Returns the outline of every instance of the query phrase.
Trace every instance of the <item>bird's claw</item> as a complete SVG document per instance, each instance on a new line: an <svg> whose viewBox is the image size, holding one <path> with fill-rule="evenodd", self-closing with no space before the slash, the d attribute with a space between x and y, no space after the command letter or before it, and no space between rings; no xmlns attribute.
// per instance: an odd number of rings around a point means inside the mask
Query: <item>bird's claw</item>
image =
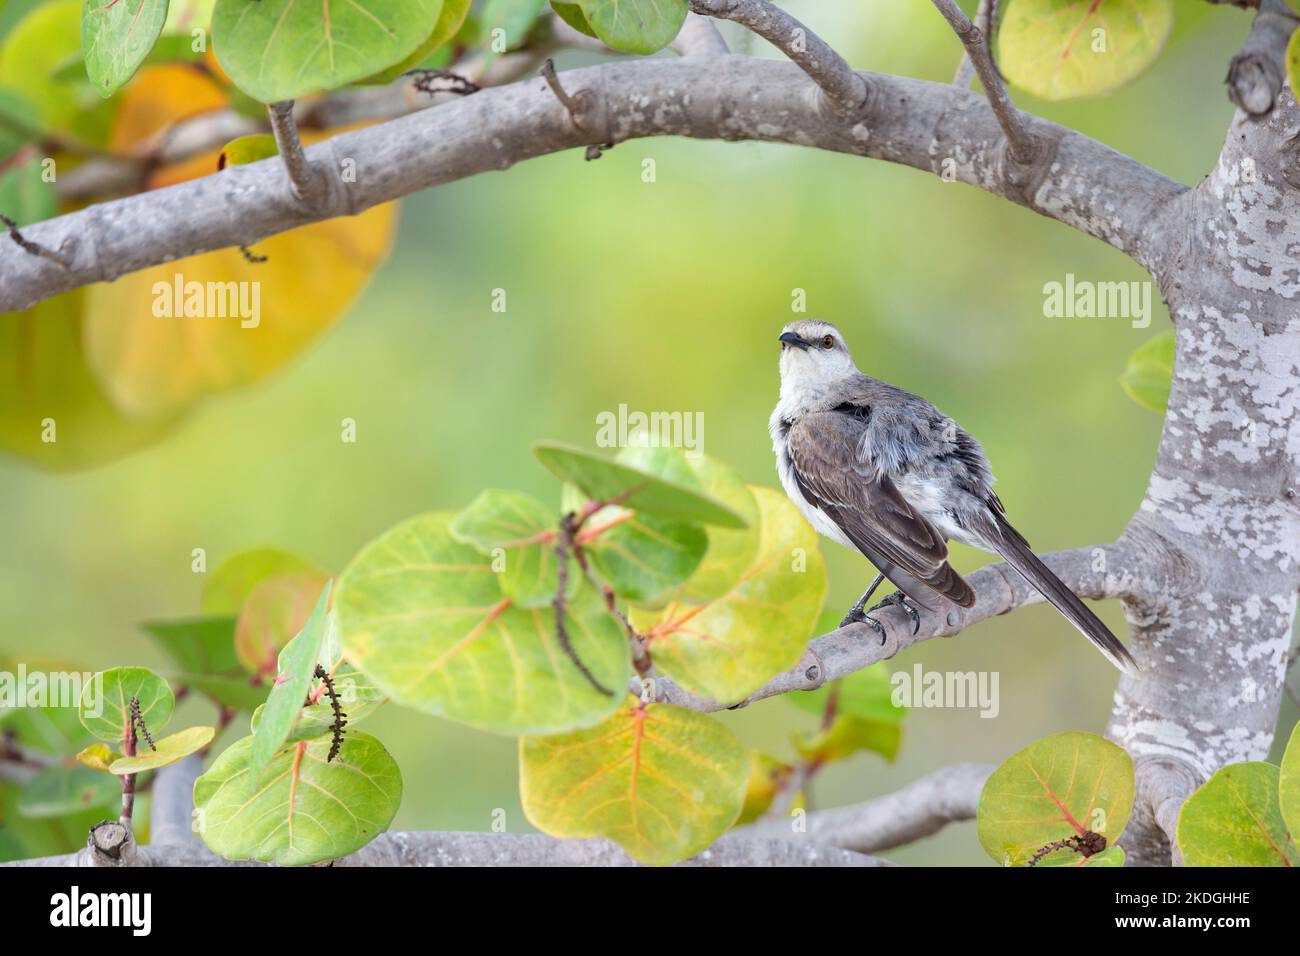
<svg viewBox="0 0 1300 956"><path fill-rule="evenodd" d="M868 610L874 611L886 606L897 605L907 613L913 624L913 637L919 632L920 616L918 611L905 597L900 591L895 591Z"/></svg>
<svg viewBox="0 0 1300 956"><path fill-rule="evenodd" d="M882 646L886 639L886 630L880 622L868 616L859 603L853 607L842 619L839 626L842 628L854 623L863 623L868 625L879 635Z"/></svg>

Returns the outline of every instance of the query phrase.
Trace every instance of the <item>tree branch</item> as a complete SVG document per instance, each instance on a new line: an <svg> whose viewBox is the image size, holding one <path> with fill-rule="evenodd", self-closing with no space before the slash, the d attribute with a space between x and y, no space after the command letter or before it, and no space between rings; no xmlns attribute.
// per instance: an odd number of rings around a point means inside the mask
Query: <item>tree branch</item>
<svg viewBox="0 0 1300 956"><path fill-rule="evenodd" d="M974 819L980 793L994 766L981 764L959 764L935 771L908 784L896 792L859 804L808 813L804 822L807 828L801 833L793 831L792 820L781 819L759 822L733 831L737 837L794 840L868 853L906 845L938 832L951 822Z"/></svg>
<svg viewBox="0 0 1300 956"><path fill-rule="evenodd" d="M1243 47L1232 59L1226 81L1230 100L1250 115L1262 115L1272 110L1286 78L1286 50L1290 37L1300 23L1300 19L1285 0L1261 0L1251 30Z"/></svg>
<svg viewBox="0 0 1300 956"><path fill-rule="evenodd" d="M669 45L679 56L714 56L725 55L730 52L728 46L713 22L709 18L689 11L678 37Z"/></svg>
<svg viewBox="0 0 1300 956"><path fill-rule="evenodd" d="M566 88L590 94L590 115L579 130L541 78L518 82L335 137L305 150L325 184L322 201L309 209L292 193L278 158L231 168L221 173L78 210L23 229L28 238L65 255L67 268L0 242L0 311L21 310L55 294L178 258L227 247L251 246L272 235L327 218L352 214L411 193L557 151L660 135L793 143L875 158L952 175L1114 244L1153 270L1169 251L1157 238L1160 212L1187 188L1087 137L1041 119L1027 117L1035 136L1046 146L1032 170L1005 164L998 122L974 94L949 85L871 74L875 95L861 122L849 125L808 107L812 84L791 64L739 56L617 61L563 73ZM341 175L344 157L356 161L355 183Z"/></svg>
<svg viewBox="0 0 1300 956"><path fill-rule="evenodd" d="M836 108L847 113L857 112L868 99L869 85L862 75L855 72L833 48L798 20L766 0L691 0L691 8L695 13L737 22L769 42L802 68L807 75L814 80Z"/></svg>
<svg viewBox="0 0 1300 956"><path fill-rule="evenodd" d="M535 834L407 832L385 832L359 851L334 863L335 867L406 866L479 867L490 866L555 867L564 866L621 867L638 865L611 841L583 839L563 840ZM801 842L726 835L697 856L676 865L690 867L763 866L872 867L891 865L877 858L847 850ZM133 856L119 849L127 864L96 859L90 848L66 855L0 863L0 867L56 867L100 865L236 867L264 865L247 861L228 861L210 852L204 845L149 844L136 848Z"/></svg>
<svg viewBox="0 0 1300 956"><path fill-rule="evenodd" d="M990 50L991 59L992 32L996 16L996 5L995 0L980 0L974 22L975 27L979 30ZM968 52L964 53L954 78L954 85L967 89L976 75L974 65Z"/></svg>
<svg viewBox="0 0 1300 956"><path fill-rule="evenodd" d="M814 639L799 662L739 702L716 702L698 696L663 677L654 678L654 699L706 712L743 706L791 691L810 691L897 654L902 649L930 638L952 636L976 623L1027 605L1044 602L1044 596L1005 563L996 563L967 576L967 580L976 593L976 603L970 608L955 607L944 616L921 608L915 634L909 614L892 604L869 614L886 629L883 643L871 626L856 622ZM1044 554L1041 559L1077 594L1090 599L1122 598L1131 593L1141 574L1148 573L1137 565L1124 539L1115 544Z"/></svg>
<svg viewBox="0 0 1300 956"><path fill-rule="evenodd" d="M1027 164L1032 162L1039 146L1025 127L1022 116L1012 103L999 73L993 62L989 45L983 32L971 22L953 0L933 0L935 6L947 20L964 46L984 89L986 95L1007 141L1011 157L1016 163Z"/></svg>

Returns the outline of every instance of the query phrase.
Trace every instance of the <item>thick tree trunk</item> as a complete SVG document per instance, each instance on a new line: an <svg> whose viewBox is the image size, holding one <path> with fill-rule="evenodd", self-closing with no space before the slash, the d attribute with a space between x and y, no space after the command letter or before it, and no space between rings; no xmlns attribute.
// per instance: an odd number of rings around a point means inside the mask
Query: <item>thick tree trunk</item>
<svg viewBox="0 0 1300 956"><path fill-rule="evenodd" d="M1145 672L1138 679L1124 677L1118 688L1108 735L1126 747L1141 767L1139 811L1125 839L1133 863L1167 863L1171 855L1167 830L1176 824L1176 800L1227 762L1265 759L1274 737L1300 584L1300 239L1299 157L1295 137L1300 118L1292 94L1284 92L1272 113L1257 119L1238 112L1217 167L1199 186L1173 203L1164 217L1171 252L1158 279L1177 330L1176 367L1157 460L1144 501L1126 534L1146 565L1126 606L1131 626L1131 649ZM1166 820L1158 820L1158 803L1172 798Z"/></svg>

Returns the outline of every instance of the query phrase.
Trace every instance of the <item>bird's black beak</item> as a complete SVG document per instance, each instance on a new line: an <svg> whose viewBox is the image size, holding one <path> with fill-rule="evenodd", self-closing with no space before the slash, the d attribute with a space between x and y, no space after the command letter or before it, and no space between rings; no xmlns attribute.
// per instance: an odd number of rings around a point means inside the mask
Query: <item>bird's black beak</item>
<svg viewBox="0 0 1300 956"><path fill-rule="evenodd" d="M791 332L785 332L779 336L779 341L789 346L803 350L809 348L808 343L795 333Z"/></svg>

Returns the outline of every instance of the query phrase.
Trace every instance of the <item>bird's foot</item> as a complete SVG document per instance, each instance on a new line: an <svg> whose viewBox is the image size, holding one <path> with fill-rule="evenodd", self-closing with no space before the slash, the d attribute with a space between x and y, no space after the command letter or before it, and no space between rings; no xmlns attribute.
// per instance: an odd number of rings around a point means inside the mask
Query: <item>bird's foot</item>
<svg viewBox="0 0 1300 956"><path fill-rule="evenodd" d="M901 591L895 591L868 610L874 611L886 606L897 605L907 613L913 623L913 636L919 632L920 615L918 611L906 598Z"/></svg>
<svg viewBox="0 0 1300 956"><path fill-rule="evenodd" d="M842 619L839 626L842 628L855 623L863 623L868 625L879 635L882 646L886 639L886 630L880 622L868 616L860 601Z"/></svg>

